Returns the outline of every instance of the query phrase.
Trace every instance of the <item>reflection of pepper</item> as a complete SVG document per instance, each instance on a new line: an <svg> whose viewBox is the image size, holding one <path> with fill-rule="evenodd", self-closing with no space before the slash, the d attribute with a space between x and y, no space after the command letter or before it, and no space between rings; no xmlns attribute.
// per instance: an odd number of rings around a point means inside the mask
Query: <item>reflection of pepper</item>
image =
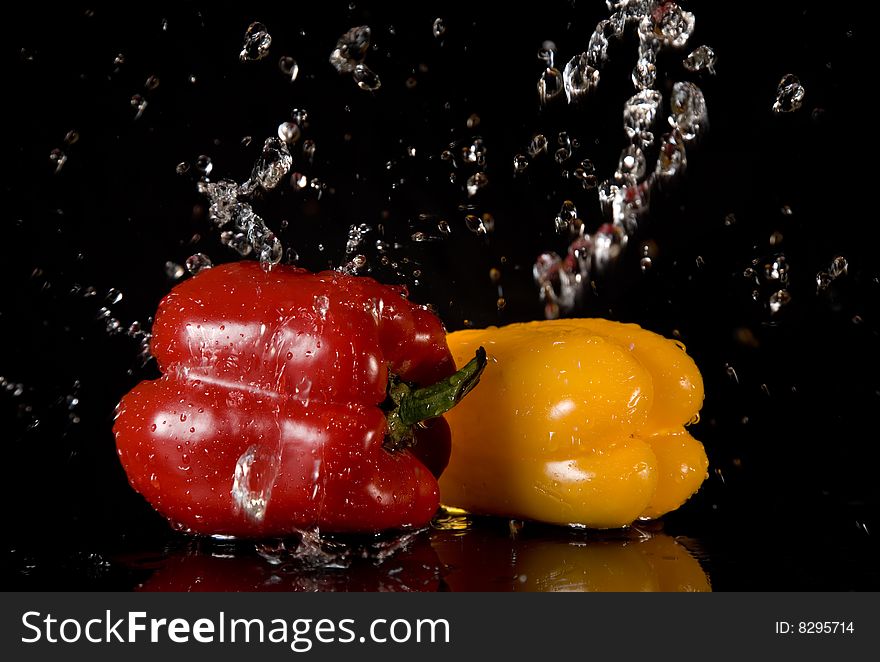
<svg viewBox="0 0 880 662"><path fill-rule="evenodd" d="M240 536L286 535L313 525L329 531L368 531L426 525L438 507L437 478L449 458L449 429L439 414L457 402L478 379L481 366L472 364L465 374L456 374L438 318L405 299L401 290L332 272L315 274L283 267L266 274L257 263L242 262L209 269L176 287L160 304L150 345L164 376L139 385L122 400L114 428L119 455L133 487L177 527L194 533ZM412 389L408 384L436 384L426 389Z"/></svg>
<svg viewBox="0 0 880 662"><path fill-rule="evenodd" d="M324 567L313 562L307 555L297 556L296 552L276 555L260 555L256 551L237 548L212 550L210 546L200 545L176 551L155 563L155 571L137 590L153 592L319 592L334 591L403 592L434 592L440 589L441 564L427 537L422 533L388 558L369 554L369 549L357 550L363 557L335 559L335 565Z"/></svg>
<svg viewBox="0 0 880 662"><path fill-rule="evenodd" d="M699 370L680 344L634 326L597 319L541 321L483 330L468 330L449 334L448 341L456 361L462 361L478 345L486 346L491 367L472 395L446 418L454 431L451 462L440 483L443 503L477 513L502 515L555 523L607 528L627 525L639 518L655 518L681 505L704 481L708 463L702 446L682 427L695 418L704 398Z"/></svg>
<svg viewBox="0 0 880 662"><path fill-rule="evenodd" d="M650 536L617 540L587 540L579 536L529 534L512 537L481 527L463 533L435 532L431 543L447 569L444 580L451 591L584 592L706 592L711 590L709 580L698 562L686 548L667 535L658 532Z"/></svg>

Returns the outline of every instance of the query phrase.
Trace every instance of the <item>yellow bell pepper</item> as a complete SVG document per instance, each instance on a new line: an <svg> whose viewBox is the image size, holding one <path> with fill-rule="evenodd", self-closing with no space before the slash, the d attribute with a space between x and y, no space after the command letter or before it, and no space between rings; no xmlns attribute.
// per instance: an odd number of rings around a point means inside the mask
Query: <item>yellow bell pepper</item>
<svg viewBox="0 0 880 662"><path fill-rule="evenodd" d="M639 519L653 519L682 505L700 486L707 476L708 461L703 447L683 427L696 420L704 397L701 374L682 344L634 326L601 319L562 319L454 332L446 337L458 366L464 365L482 345L490 360L478 386L446 418L452 429L452 460L440 480L441 502L471 512L596 528L619 528Z"/></svg>

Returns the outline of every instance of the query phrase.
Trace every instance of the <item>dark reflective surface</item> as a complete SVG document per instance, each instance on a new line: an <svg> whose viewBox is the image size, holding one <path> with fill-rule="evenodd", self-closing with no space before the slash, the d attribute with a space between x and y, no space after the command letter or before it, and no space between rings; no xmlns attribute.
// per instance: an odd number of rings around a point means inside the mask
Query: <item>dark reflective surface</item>
<svg viewBox="0 0 880 662"><path fill-rule="evenodd" d="M625 141L620 114L636 52L634 38L613 47L597 93L585 108L537 106L538 51L545 39L555 40L563 61L585 49L587 35L607 12L603 3L552 3L503 18L489 7L397 9L324 2L320 15L296 7L224 9L189 6L165 12L144 6L109 9L15 10L4 56L11 120L6 124L3 238L0 367L6 513L4 589L114 590L214 587L228 589L429 590L671 587L677 580L657 579L642 543L528 525L513 538L506 522L479 521L464 535L429 531L379 565L362 558L350 571L306 570L241 549L218 555L175 536L129 487L116 457L110 430L115 403L133 384L156 375L154 365L140 366L136 339L107 332L101 310L111 287L125 294L110 310L123 326L147 320L171 285L164 265L203 251L217 263L237 259L208 220L192 174L199 154L211 155L215 177L246 178L262 143L295 108L308 109L314 159L298 154L293 168L328 184L321 195L287 186L260 201L260 212L305 268L339 266L351 224L382 225L396 268L374 261L376 277L410 285L412 299L433 304L449 329L541 318L543 310L530 270L539 251L567 249L552 224L563 200L573 198L590 230L602 222L595 193L582 191L550 158L531 164L524 177L513 177L513 159L540 130L552 140L563 130L580 139L579 158L593 159L601 179L609 175ZM694 80L705 92L711 130L688 155L688 175L653 199L650 216L614 271L600 279L577 313L635 322L684 342L704 373L707 399L694 435L706 444L711 473L700 494L662 523L662 541L699 577L689 560L697 560L714 590L878 590L878 461L874 413L880 403L877 363L880 286L869 136L874 118L863 105L868 31L859 15L788 2L736 10L707 3L686 3L698 19L689 47L710 43L718 55L716 77L684 75L676 56L657 63L675 79ZM336 73L327 60L339 34L366 22L375 34L367 62L382 78L382 89L371 95ZM478 135L486 143L488 187L471 200L439 154L453 142L458 150ZM774 315L768 307L773 285L743 277L744 270L771 264L782 253L790 268L790 302ZM274 37L269 58L257 63L238 62L245 30L254 19L265 23ZM787 72L798 75L806 91L803 108L789 115L771 113L778 82ZM495 231L483 239L467 231L459 205L472 203L495 218ZM817 293L816 277L838 254L848 261L847 274ZM591 562L606 555L626 570L621 584L607 584ZM412 242L414 232L433 231L439 218L454 229L444 241ZM658 247L649 272L639 268L639 242L651 240ZM277 66L280 56L296 57L301 73L291 85ZM446 38L435 40L430 28L438 15L446 18ZM499 269L505 304L501 311L491 269ZM58 147L68 156L59 174L49 154ZM137 93L149 102L138 120L130 99ZM174 171L180 161L192 164L186 176Z"/></svg>

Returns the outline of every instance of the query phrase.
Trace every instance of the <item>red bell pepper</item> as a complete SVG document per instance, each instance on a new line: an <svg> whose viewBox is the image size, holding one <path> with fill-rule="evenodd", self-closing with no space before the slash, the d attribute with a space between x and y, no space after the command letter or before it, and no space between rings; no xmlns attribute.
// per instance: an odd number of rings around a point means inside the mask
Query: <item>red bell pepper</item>
<svg viewBox="0 0 880 662"><path fill-rule="evenodd" d="M364 532L425 526L440 504L437 480L449 459L450 433L442 415L475 385L485 364L485 352L456 374L441 323L431 312L406 300L405 289L382 285L369 278L280 267L266 273L253 261L209 268L174 288L159 305L150 346L164 376L141 383L122 399L114 426L118 453L132 486L178 529L199 534L242 537L285 536L309 527L332 532Z"/></svg>

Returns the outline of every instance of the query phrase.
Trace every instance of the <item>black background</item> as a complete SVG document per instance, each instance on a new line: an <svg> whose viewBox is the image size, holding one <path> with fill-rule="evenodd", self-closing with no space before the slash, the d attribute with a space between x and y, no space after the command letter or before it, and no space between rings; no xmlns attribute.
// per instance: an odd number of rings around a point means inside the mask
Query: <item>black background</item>
<svg viewBox="0 0 880 662"><path fill-rule="evenodd" d="M583 191L546 155L515 178L511 162L540 130L552 141L560 130L580 139L576 157L594 160L601 180L610 175L624 140L621 117L636 46L631 30L623 43L613 43L599 89L585 108L537 103L538 50L547 38L558 45L560 65L585 49L589 33L607 11L598 0L509 7L472 3L401 9L362 3L212 5L16 8L4 44L6 99L2 282L6 288L0 313L0 358L4 496L7 516L4 587L23 589L130 589L149 576L151 566L125 560L152 554L160 566L166 550L183 544L129 487L115 454L111 429L114 405L137 381L157 375L153 365L141 366L133 338L107 333L97 316L110 287L125 294L111 312L126 325L147 320L172 285L163 266L203 251L217 263L237 259L208 220L193 174L177 175L176 164L211 155L215 178L245 179L262 143L296 107L309 110L308 137L318 145L311 165L296 151L294 168L328 184L320 199L284 184L257 207L300 265L314 270L341 265L349 225L382 226L398 268L384 268L369 254L376 278L409 284L412 299L433 304L449 329L541 318L543 312L530 270L538 252L567 249L552 223L563 199L572 198L591 230L602 223L595 192ZM689 2L698 25L687 49L709 43L718 53L717 76L688 74L680 65L686 51L661 57L658 90L684 78L699 83L707 99L711 129L689 153L687 175L654 199L650 216L615 269L601 278L576 314L633 321L660 333L681 338L703 372L707 395L701 422L692 430L710 453L710 477L699 494L665 521L665 532L684 537L719 590L877 590L879 453L873 415L880 404L877 347L880 270L878 266L871 109L866 99L868 23L854 12L790 2L751 4ZM372 26L374 47L365 60L384 82L376 93L364 92L327 61L338 35L361 23ZM487 146L489 186L471 201L439 154L453 142L458 150L479 134ZM744 269L782 252L791 266L791 303L772 315L765 285L756 303ZM247 64L237 60L245 30L254 19L265 23L273 37L269 58ZM789 115L770 112L778 81L786 72L798 75L806 90L804 107ZM495 230L485 238L467 232L459 205L470 203L495 217ZM846 256L849 273L817 293L815 276L838 255ZM453 233L443 241L411 242L416 230L437 236L436 219L448 220ZM282 54L298 60L300 76L290 84L277 66ZM658 245L651 270L641 273L639 241ZM498 311L492 268L499 268L506 307ZM69 159L57 175L48 155L63 148ZM129 99L142 94L149 104L137 121ZM448 26L442 40L431 35L437 16ZM81 137L69 147L62 142L71 129ZM161 81L154 91L144 89L150 75ZM95 287L94 298L70 292ZM540 536L570 536L540 528Z"/></svg>

